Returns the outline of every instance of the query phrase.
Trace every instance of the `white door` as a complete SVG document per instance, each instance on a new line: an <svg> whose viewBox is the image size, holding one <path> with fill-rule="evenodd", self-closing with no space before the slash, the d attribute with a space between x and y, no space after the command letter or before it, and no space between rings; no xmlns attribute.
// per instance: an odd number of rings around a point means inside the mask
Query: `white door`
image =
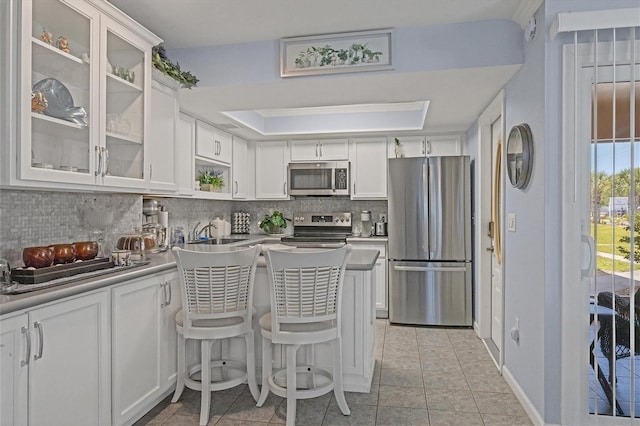
<svg viewBox="0 0 640 426"><path fill-rule="evenodd" d="M385 138L359 138L357 139L352 139L350 145L351 171L352 188L351 195L351 200L364 199L387 199L387 147Z"/></svg>
<svg viewBox="0 0 640 426"><path fill-rule="evenodd" d="M288 199L287 175L288 150L286 141L257 142L255 146L256 163L255 172L256 170L255 183L256 199Z"/></svg>
<svg viewBox="0 0 640 426"><path fill-rule="evenodd" d="M630 213L638 210L637 188L640 146L638 132L640 96L640 43L628 43L609 30L598 31L603 42L594 43L591 31L587 33L587 43L575 43L564 50L563 65L563 220L563 262L562 386L575 391L563 393L562 424L632 424L639 416L640 396L637 391L640 378L637 356L631 355L610 363L602 351L607 319L621 321L618 312L612 313L599 306L599 294L610 293L629 301L638 283L638 265L621 258L611 259L617 248L624 245L618 237L630 235L640 217ZM627 207L617 212L609 202L614 196L628 199ZM624 333L614 333L618 350L624 350L625 345L633 347L633 340L624 344ZM625 177L630 175L637 185L624 185ZM629 323L628 335L634 336L633 323ZM611 383L608 372L610 368L615 370ZM616 108L602 106L607 101ZM633 57L636 66L629 66Z"/></svg>
<svg viewBox="0 0 640 426"><path fill-rule="evenodd" d="M107 290L33 310L29 314L30 331L32 344L29 371L29 395L28 400L29 424L38 425L99 425L110 424L110 363L109 358L110 348L108 300Z"/></svg>
<svg viewBox="0 0 640 426"><path fill-rule="evenodd" d="M30 349L27 313L0 320L0 425L20 425L27 424L27 384L29 363L31 358Z"/></svg>
<svg viewBox="0 0 640 426"><path fill-rule="evenodd" d="M148 171L149 185L151 189L170 190L176 190L176 127L178 116L178 105L175 92L155 81L152 83L151 100L151 108L149 122L149 133L148 142L146 146L148 157Z"/></svg>
<svg viewBox="0 0 640 426"><path fill-rule="evenodd" d="M234 136L233 141L232 172L233 178L232 197L235 199L246 199L248 192L248 148L247 141Z"/></svg>
<svg viewBox="0 0 640 426"><path fill-rule="evenodd" d="M166 338L162 333L162 305L166 304L162 275L157 275L129 282L113 288L112 293L112 338L113 344L112 357L113 379L113 420L115 424L124 424L159 396L163 389L162 366L162 340Z"/></svg>
<svg viewBox="0 0 640 426"><path fill-rule="evenodd" d="M501 156L502 158L502 117L500 116L491 126L492 160L492 175L493 179L492 192L492 223L490 231L491 245L493 249L491 257L491 340L500 355L502 351L503 337L504 332L503 323L504 304L503 289L502 262L502 237L501 233L502 227L502 197L503 193L502 184L503 180L502 175Z"/></svg>

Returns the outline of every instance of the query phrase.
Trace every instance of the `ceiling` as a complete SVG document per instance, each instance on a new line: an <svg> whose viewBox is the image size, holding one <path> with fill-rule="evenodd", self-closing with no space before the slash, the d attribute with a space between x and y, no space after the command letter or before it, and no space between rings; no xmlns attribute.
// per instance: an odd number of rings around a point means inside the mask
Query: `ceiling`
<svg viewBox="0 0 640 426"><path fill-rule="evenodd" d="M171 57L171 49L205 47L266 41L295 36L385 28L423 27L498 19L514 20L523 28L543 0L536 0L284 0L109 0L116 6L163 39ZM367 84L377 89L374 97L368 90L353 90L353 76L326 78L300 78L269 82L199 87L181 91L181 107L195 115L226 127L231 132L250 139L265 139L265 136L247 128L234 128L239 124L220 112L246 110L398 102L431 101L423 130L433 132L466 130L519 67L512 65L494 67L472 68L399 74L394 72L366 73ZM300 98L314 100L301 105ZM189 69L188 64L181 63L184 69Z"/></svg>

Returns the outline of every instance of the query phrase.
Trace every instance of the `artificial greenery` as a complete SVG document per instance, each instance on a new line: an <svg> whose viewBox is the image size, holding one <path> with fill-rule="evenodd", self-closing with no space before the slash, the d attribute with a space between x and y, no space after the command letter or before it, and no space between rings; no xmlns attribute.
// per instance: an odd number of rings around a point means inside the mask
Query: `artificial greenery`
<svg viewBox="0 0 640 426"><path fill-rule="evenodd" d="M285 218L283 214L276 210L270 215L266 214L262 221L259 223L259 227L267 233L270 234L276 232L281 228L286 228L287 224L286 221L290 221L292 219Z"/></svg>
<svg viewBox="0 0 640 426"><path fill-rule="evenodd" d="M160 44L152 48L152 60L154 67L166 75L179 82L182 86L190 89L191 87L196 86L199 80L188 71L182 71L180 68L179 63L173 63L167 58L164 46Z"/></svg>
<svg viewBox="0 0 640 426"><path fill-rule="evenodd" d="M222 177L222 172L218 172L214 171L213 173L207 171L202 173L198 176L198 180L201 185L211 185L215 187L220 187L220 188L224 186L224 181Z"/></svg>

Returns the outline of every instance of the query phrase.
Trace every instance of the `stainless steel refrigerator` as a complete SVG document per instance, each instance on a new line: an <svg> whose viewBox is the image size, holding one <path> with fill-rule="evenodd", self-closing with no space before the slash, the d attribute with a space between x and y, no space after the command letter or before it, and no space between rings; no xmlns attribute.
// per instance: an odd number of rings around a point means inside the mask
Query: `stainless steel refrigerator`
<svg viewBox="0 0 640 426"><path fill-rule="evenodd" d="M389 318L392 323L430 325L472 326L472 279L470 161L468 156L456 157L407 158L389 159L388 207L389 269L389 289L390 305Z"/></svg>

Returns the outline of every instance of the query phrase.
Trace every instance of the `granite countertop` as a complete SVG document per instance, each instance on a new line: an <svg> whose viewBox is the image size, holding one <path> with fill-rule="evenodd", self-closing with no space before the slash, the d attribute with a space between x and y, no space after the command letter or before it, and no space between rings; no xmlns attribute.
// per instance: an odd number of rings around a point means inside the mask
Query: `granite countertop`
<svg viewBox="0 0 640 426"><path fill-rule="evenodd" d="M32 292L13 295L0 295L0 315L17 311L59 299L80 294L126 281L162 272L169 272L177 267L172 253L169 250L165 252L147 255L146 259L147 263L138 267L128 269L101 276L89 278L71 283L63 284ZM184 244L185 249L211 252L234 251L250 245L262 244L264 249L270 248L274 249L314 251L319 249L301 249L281 244L279 237L263 234L245 234L228 237L239 241L222 245L198 244ZM354 247L348 261L347 270L372 270L380 253L376 250L358 249ZM258 267L265 267L265 261L262 256L258 262Z"/></svg>

